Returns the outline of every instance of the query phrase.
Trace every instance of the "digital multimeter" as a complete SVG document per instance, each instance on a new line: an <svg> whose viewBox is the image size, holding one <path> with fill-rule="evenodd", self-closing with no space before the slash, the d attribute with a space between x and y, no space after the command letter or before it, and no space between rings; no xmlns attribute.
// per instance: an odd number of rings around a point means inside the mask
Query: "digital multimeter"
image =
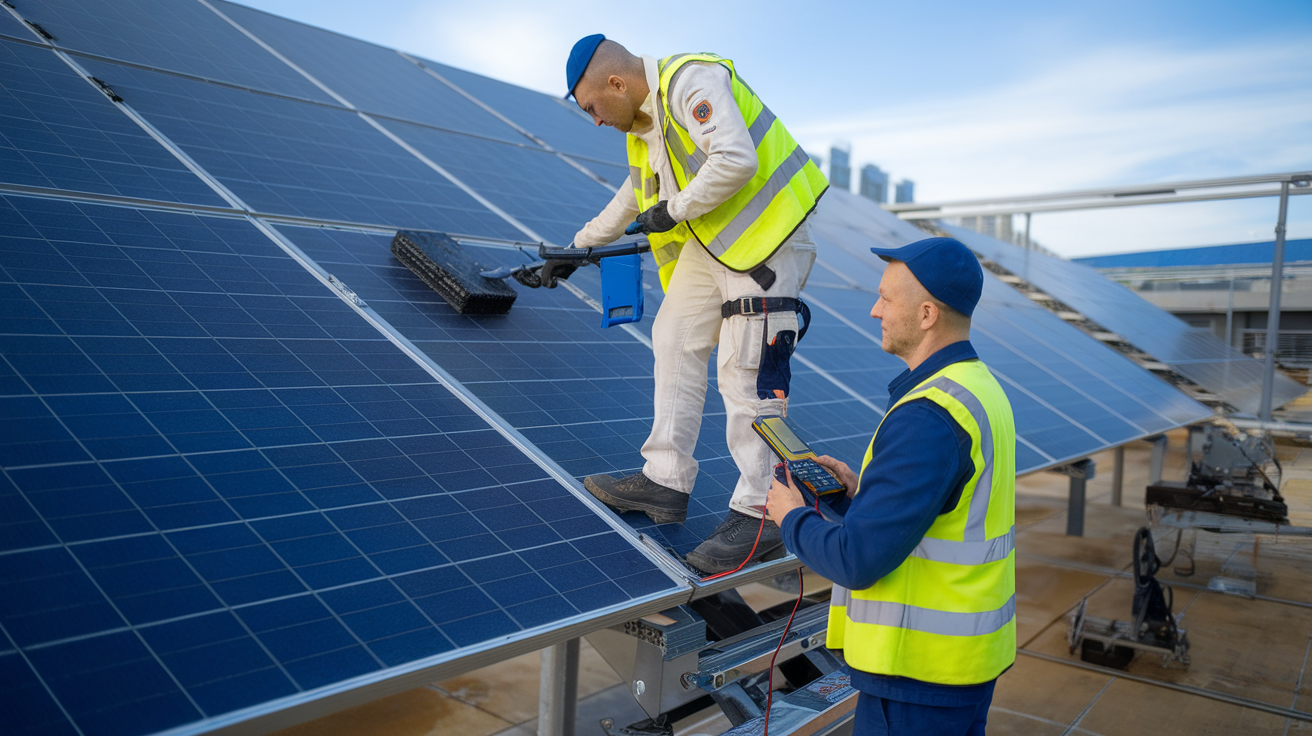
<svg viewBox="0 0 1312 736"><path fill-rule="evenodd" d="M797 435L783 417L777 416L760 417L753 422L753 428L763 439L775 454L787 465L788 469L799 488L818 496L846 492L846 488L834 474L814 460L817 456ZM783 467L776 467L776 476L784 483Z"/></svg>

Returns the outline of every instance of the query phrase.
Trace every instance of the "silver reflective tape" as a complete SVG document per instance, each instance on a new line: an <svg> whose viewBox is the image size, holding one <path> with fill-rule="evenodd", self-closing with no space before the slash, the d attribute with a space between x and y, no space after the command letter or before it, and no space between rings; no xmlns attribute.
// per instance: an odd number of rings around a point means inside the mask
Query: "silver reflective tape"
<svg viewBox="0 0 1312 736"><path fill-rule="evenodd" d="M995 610L975 613L949 612L890 602L853 599L846 604L846 615L853 622L894 627L934 634L952 636L977 636L991 634L1001 629L1015 618L1015 598L1014 593L1002 607Z"/></svg>
<svg viewBox="0 0 1312 736"><path fill-rule="evenodd" d="M830 603L831 607L840 606L846 606L851 599L851 594L849 590L834 583L832 587Z"/></svg>
<svg viewBox="0 0 1312 736"><path fill-rule="evenodd" d="M912 556L932 561L961 565L982 565L1006 559L1014 548L1015 530L1013 526L1008 533L1000 537L983 541L973 541L961 542L925 537L912 552Z"/></svg>
<svg viewBox="0 0 1312 736"><path fill-rule="evenodd" d="M695 147L691 154L685 149L682 139L668 124L663 132L672 157L671 165L678 165L677 161L684 161L684 168L687 173L686 178L690 180L695 176L707 158L706 154Z"/></svg>
<svg viewBox="0 0 1312 736"><path fill-rule="evenodd" d="M992 489L993 462L994 456L993 439L988 415L978 398L962 385L946 377L940 377L917 389L913 395L922 393L929 388L937 388L955 398L964 406L977 423L981 441L981 451L984 467L972 493L964 536L966 542L980 542L986 539L985 526Z"/></svg>
<svg viewBox="0 0 1312 736"><path fill-rule="evenodd" d="M630 165L629 169L630 173L630 182L635 190L639 190L643 188L644 184L644 179L642 171L640 167Z"/></svg>
<svg viewBox="0 0 1312 736"><path fill-rule="evenodd" d="M755 147L759 147L771 127L776 119L775 115L771 112L769 108L763 106L755 121L749 126L748 131Z"/></svg>
<svg viewBox="0 0 1312 736"><path fill-rule="evenodd" d="M720 232L707 247L717 257L724 254L766 210L774 199L789 183L796 174L811 160L799 145L793 151L774 171L761 189L751 199L742 210Z"/></svg>
<svg viewBox="0 0 1312 736"><path fill-rule="evenodd" d="M680 59L692 54L690 53L681 53L670 56L666 59L664 63L659 64L658 70L663 73L666 68L675 63Z"/></svg>

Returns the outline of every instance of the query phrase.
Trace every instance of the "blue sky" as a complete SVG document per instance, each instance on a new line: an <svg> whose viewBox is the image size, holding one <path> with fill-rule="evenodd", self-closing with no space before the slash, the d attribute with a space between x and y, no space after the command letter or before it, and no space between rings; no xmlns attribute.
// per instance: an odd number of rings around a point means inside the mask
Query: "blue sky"
<svg viewBox="0 0 1312 736"><path fill-rule="evenodd" d="M1115 185L1312 169L1312 2L1190 2L994 3L776 2L675 4L437 0L244 0L244 4L549 93L563 93L563 62L573 42L585 34L601 32L638 52L661 56L679 51L709 50L734 59L738 69L808 149L824 155L835 141L850 142L854 164L876 163L897 178L912 178L920 201L998 196ZM1271 239L1276 213L1275 198L1035 215L1033 237L1067 256ZM1312 195L1291 199L1289 237L1312 237Z"/></svg>

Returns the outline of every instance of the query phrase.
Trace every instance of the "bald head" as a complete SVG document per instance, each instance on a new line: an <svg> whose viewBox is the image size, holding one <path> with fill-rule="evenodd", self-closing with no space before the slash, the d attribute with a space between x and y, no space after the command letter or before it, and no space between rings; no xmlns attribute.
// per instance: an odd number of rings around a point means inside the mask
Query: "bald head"
<svg viewBox="0 0 1312 736"><path fill-rule="evenodd" d="M574 92L575 100L583 110L591 115L596 125L608 125L626 133L637 125L644 126L650 123L650 118L639 111L650 91L646 79L645 68L641 57L634 55L621 45L611 40L603 40L597 47Z"/></svg>

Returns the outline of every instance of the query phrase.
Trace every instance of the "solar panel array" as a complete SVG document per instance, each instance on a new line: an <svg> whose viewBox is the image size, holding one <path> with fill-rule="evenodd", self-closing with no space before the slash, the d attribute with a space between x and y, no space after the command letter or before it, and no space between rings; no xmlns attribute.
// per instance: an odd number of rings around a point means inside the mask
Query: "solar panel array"
<svg viewBox="0 0 1312 736"><path fill-rule="evenodd" d="M985 258L992 260L1067 304L1144 352L1169 365L1178 372L1243 412L1256 413L1259 408L1264 377L1264 364L1239 352L1207 330L1195 328L1149 302L1128 288L1103 276L1089 266L1027 250L1009 243L959 227L943 227ZM1277 370L1273 387L1273 407L1278 407L1301 396L1307 389Z"/></svg>
<svg viewBox="0 0 1312 736"><path fill-rule="evenodd" d="M0 12L0 158L0 413L0 683L6 733L142 734L168 729L194 733L269 718L302 719L356 688L400 688L489 651L515 652L686 599L699 584L639 541L639 532L679 555L697 545L722 517L738 474L724 442L724 410L712 384L697 455L701 468L686 524L653 526L642 514L617 518L587 496L576 479L596 472L632 473L651 422L650 322L604 331L591 303L601 292L596 269L581 269L564 288L521 292L509 316L462 317L389 255L390 230L413 227L461 233L470 253L488 267L528 261L507 239L566 242L626 177L622 142L550 97L216 0L45 0ZM1204 417L1206 409L991 279L978 315L976 344L1016 404L1022 473ZM879 324L866 318L883 265L865 249L921 237L882 210L835 191L813 219L821 256L805 293L816 320L796 359L790 414L822 451L856 460L886 404L886 384L903 366L878 348ZM646 273L650 314L662 300L654 272ZM32 34L17 18L38 22L61 51ZM123 98L115 104L85 77L100 79Z"/></svg>

